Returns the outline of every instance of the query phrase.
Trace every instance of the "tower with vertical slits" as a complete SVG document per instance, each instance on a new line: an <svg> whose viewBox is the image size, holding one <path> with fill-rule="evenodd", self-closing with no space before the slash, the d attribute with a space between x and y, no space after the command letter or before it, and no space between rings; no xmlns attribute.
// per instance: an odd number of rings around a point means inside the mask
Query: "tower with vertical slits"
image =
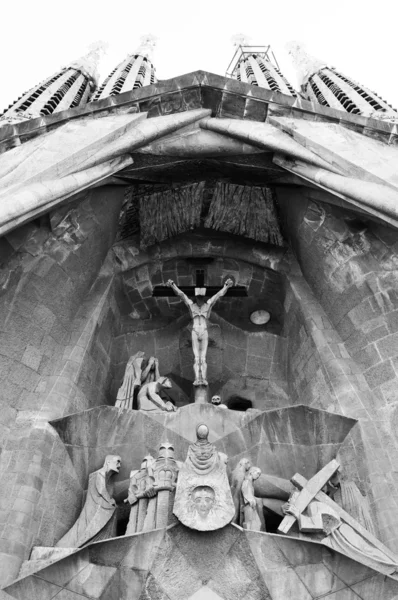
<svg viewBox="0 0 398 600"><path fill-rule="evenodd" d="M150 85L156 82L155 69L152 62L152 54L155 43L155 37L148 35L141 38L141 44L135 53L127 56L108 76L97 91L92 100L99 100L107 97L117 95L141 87Z"/></svg>
<svg viewBox="0 0 398 600"><path fill-rule="evenodd" d="M318 103L324 106L346 111L354 114L358 114L368 117L388 119L398 119L398 113L394 108L374 92L357 82L353 79L344 75L337 70L307 53L299 42L290 42L287 46L290 55L298 71L303 95L307 100Z"/></svg>
<svg viewBox="0 0 398 600"><path fill-rule="evenodd" d="M88 54L71 63L26 92L3 112L0 118L0 122L11 123L37 117L44 116L86 104L97 87L98 83L97 65L105 46L101 43L95 43Z"/></svg>
<svg viewBox="0 0 398 600"><path fill-rule="evenodd" d="M270 46L252 46L246 44L244 39L237 35L238 42L235 54L227 70L226 76L232 77L240 81L281 93L291 96L296 97L297 93L287 80L280 70L277 62Z"/></svg>

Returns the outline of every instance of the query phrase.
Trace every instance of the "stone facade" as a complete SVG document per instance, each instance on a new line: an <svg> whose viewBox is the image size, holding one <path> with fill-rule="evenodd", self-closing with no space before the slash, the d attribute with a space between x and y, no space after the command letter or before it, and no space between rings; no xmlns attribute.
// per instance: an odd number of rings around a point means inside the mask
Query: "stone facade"
<svg viewBox="0 0 398 600"><path fill-rule="evenodd" d="M337 458L345 479L353 482L367 499L376 535L391 552L398 552L396 393L398 366L397 218L394 131L390 125L315 107L301 100L200 72L92 104L88 113L63 114L46 121L2 127L0 175L0 331L0 470L4 484L0 492L0 579L10 597L68 597L160 599L241 598L284 600L294 592L299 600L374 598L376 589L392 600L397 594L396 573L375 570L304 536L297 526L287 538L271 532L246 530L229 524L217 531L200 532L166 518L167 527L125 536L130 507L126 505L127 483L147 476L146 489L137 489L138 507L153 508L153 462L162 442L174 448L176 464L184 462L198 428L206 424L213 453L225 477L244 459L285 489L298 472L308 482ZM116 516L116 536L79 549L52 549L75 523L85 505L89 476L100 471L108 456L121 457L120 475L115 470L115 496L104 498ZM193 385L192 317L179 296L156 293L170 278L180 287L219 289L229 277L242 294L219 297L209 318L195 323L207 341L208 380L197 395ZM130 358L140 352L158 359L160 374L169 378L173 388L163 386L173 411L123 409L114 405ZM190 186L201 188L201 208L172 231L173 203L183 185L189 201ZM157 199L132 215L131 190L142 187L139 197ZM270 313L270 321L256 326L249 317L259 309ZM222 190L222 213L208 212L217 195L208 190ZM162 210L169 226L151 239L151 226L162 224ZM146 209L144 241L140 227L128 228ZM245 190L245 210L239 211L237 190ZM33 160L42 143L46 146L42 165ZM213 394L221 395L222 406L205 403ZM272 520L284 518L279 504Z"/></svg>

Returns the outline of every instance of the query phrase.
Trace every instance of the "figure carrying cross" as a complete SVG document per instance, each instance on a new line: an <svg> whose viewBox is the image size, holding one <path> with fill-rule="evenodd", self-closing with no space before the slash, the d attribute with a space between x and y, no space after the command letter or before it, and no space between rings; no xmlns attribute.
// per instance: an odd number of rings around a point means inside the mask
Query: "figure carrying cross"
<svg viewBox="0 0 398 600"><path fill-rule="evenodd" d="M208 343L208 332L207 323L212 309L217 300L226 294L229 288L234 285L232 279L227 279L223 287L217 293L207 300L205 298L206 288L196 288L195 295L196 301L191 300L172 280L169 280L166 285L171 288L183 301L189 309L192 320L192 347L194 355L194 371L195 377L194 386L207 386L207 365L206 358Z"/></svg>

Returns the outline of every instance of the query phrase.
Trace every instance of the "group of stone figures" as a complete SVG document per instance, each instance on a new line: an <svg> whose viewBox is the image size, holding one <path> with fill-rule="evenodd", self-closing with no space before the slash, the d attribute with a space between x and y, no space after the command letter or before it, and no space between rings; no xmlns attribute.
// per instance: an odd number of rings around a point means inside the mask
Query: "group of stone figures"
<svg viewBox="0 0 398 600"><path fill-rule="evenodd" d="M159 360L153 356L146 360L144 352L140 351L130 357L127 364L122 384L118 391L115 406L122 409L128 410L132 410L136 407L139 410L150 411L158 411L160 410L170 412L178 410L170 400L163 400L159 393L172 388L172 384L169 378L159 374ZM220 395L214 395L211 400L211 404L226 409L226 405L222 404Z"/></svg>
<svg viewBox="0 0 398 600"><path fill-rule="evenodd" d="M144 352L139 351L128 360L122 384L118 391L115 405L120 408L131 410L136 407L140 410L150 411L155 410L162 410L170 412L175 410L174 403L161 399L160 392L172 388L169 378L160 376L158 359L151 357L147 360ZM206 358L208 345L208 321L213 307L217 300L226 294L233 285L233 281L229 278L221 289L213 296L206 300L205 296L206 288L195 288L195 301L191 300L171 279L166 283L182 300L188 308L192 323L191 336L194 359L193 368L195 378L193 384L195 386L208 387ZM213 404L221 405L221 402L212 401Z"/></svg>
<svg viewBox="0 0 398 600"><path fill-rule="evenodd" d="M138 410L144 410L148 411L157 410L162 410L170 412L176 410L171 401L164 401L158 393L162 390L169 389L173 386L168 378L160 376L159 369L159 362L157 358L151 357L147 360L144 352L140 351L130 357L127 364L123 381L121 387L119 388L115 405L117 407L129 410L134 409L134 401L136 400Z"/></svg>
<svg viewBox="0 0 398 600"><path fill-rule="evenodd" d="M330 462L309 481L297 473L290 481L265 474L243 457L232 472L228 473L228 457L208 441L209 429L204 423L196 427L196 442L190 445L185 462L175 460L173 445L167 442L161 443L157 459L149 455L144 457L140 469L131 471L129 480L114 484L112 477L120 471L121 461L120 456L108 455L103 467L90 475L85 505L77 521L58 543L58 547L78 548L92 542L116 536L117 514L117 497L120 507L124 503L131 506L125 536L166 527L177 520L193 530L206 531L219 529L231 523L248 530L267 531L267 514L280 515L278 533L307 537L385 574L398 578L398 558L376 538L368 505L354 482L340 481L338 473L340 466L335 459Z"/></svg>

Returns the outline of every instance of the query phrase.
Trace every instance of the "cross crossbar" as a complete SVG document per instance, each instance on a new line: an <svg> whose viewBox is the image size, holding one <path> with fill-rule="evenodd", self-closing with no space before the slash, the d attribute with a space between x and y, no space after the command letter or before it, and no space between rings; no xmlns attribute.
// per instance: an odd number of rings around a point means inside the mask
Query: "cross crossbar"
<svg viewBox="0 0 398 600"><path fill-rule="evenodd" d="M333 459L303 486L294 504L300 514L305 510L310 503L339 468L340 464L334 459ZM296 519L293 515L286 515L278 527L278 532L284 534L288 533L288 532L293 525ZM293 484L293 479L300 475L296 474L291 480Z"/></svg>

